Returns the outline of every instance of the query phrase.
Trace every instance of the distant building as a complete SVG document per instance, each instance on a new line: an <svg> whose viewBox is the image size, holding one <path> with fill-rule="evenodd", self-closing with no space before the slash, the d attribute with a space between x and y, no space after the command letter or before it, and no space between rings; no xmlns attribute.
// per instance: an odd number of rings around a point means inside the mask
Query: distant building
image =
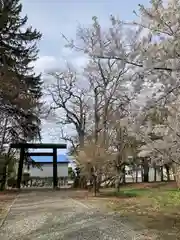
<svg viewBox="0 0 180 240"><path fill-rule="evenodd" d="M53 158L50 156L33 156L32 158L40 167L41 168L35 167L30 167L29 169L26 167L24 167L24 172L28 172L32 178L48 178L53 177ZM67 155L63 154L58 154L57 157L57 166L58 178L63 178L68 177L68 165L70 161L69 160Z"/></svg>

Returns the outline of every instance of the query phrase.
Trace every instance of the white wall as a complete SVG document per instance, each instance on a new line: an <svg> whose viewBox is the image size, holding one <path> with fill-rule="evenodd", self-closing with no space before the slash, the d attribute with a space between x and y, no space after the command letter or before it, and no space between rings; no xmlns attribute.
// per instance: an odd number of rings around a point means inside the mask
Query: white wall
<svg viewBox="0 0 180 240"><path fill-rule="evenodd" d="M45 163L42 167L42 170L37 168L30 168L29 172L31 177L39 177L43 178L48 177L53 177L53 165L51 164L46 164L45 166ZM67 177L68 175L68 164L64 163L59 163L57 166L58 177ZM25 169L23 170L27 172L26 170Z"/></svg>

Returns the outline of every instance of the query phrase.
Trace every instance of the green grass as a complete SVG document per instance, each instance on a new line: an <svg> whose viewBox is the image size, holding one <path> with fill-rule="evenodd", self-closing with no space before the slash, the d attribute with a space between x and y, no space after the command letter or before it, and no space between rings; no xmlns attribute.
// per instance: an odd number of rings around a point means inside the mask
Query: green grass
<svg viewBox="0 0 180 240"><path fill-rule="evenodd" d="M131 220L139 224L140 228L143 229L143 228L148 229L152 231L157 231L164 237L161 239L180 239L180 191L173 188L172 189L164 187L154 188L142 188L124 187L118 192L115 190L105 192L101 195L104 197L108 197L108 207L110 208ZM171 238L166 238L166 234L168 237L170 232Z"/></svg>
<svg viewBox="0 0 180 240"><path fill-rule="evenodd" d="M175 189L170 190L148 189L125 189L118 192L117 191L113 191L106 194L106 196L113 197L128 199L129 198L134 198L140 202L141 201L146 201L151 202L153 206L157 209L162 210L165 208L171 208L171 211L173 208L180 207L180 191Z"/></svg>
<svg viewBox="0 0 180 240"><path fill-rule="evenodd" d="M148 194L152 193L147 189L123 189L125 190L120 190L119 192L115 190L111 192L106 193L105 195L108 196L123 197L130 197L128 198L134 197L138 197Z"/></svg>

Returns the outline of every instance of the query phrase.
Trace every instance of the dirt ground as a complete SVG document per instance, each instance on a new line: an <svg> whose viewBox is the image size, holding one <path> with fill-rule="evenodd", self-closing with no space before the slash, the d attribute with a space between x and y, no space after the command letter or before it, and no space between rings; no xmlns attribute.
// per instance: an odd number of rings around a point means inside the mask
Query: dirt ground
<svg viewBox="0 0 180 240"><path fill-rule="evenodd" d="M45 240L89 240L98 240L112 239L116 240L149 239L157 239L155 238L150 238L143 232L136 230L133 225L123 219L119 214L115 214L114 212L105 210L101 205L96 204L92 204L91 198L87 198L87 192L81 191L73 191L67 190L54 191L50 190L32 191L29 190L21 192L12 207L0 231L0 240L34 240L38 239Z"/></svg>
<svg viewBox="0 0 180 240"><path fill-rule="evenodd" d="M0 239L4 240L19 239L25 240L42 239L64 240L75 239L113 239L130 239L159 239L163 240L180 239L180 192L176 190L176 186L174 182L169 183L163 183L129 184L121 188L119 195L115 196L112 194L115 189L101 189L100 194L93 198L93 193L80 190L66 190L54 191L51 189L28 189L22 190L12 207L10 212L1 230ZM17 193L10 193L8 192L4 194L0 193L0 208L3 209L1 216L2 219Z"/></svg>
<svg viewBox="0 0 180 240"><path fill-rule="evenodd" d="M16 197L17 196L17 192L15 191L7 191L3 192L0 192L0 227L1 225L1 224L4 218L5 217L10 206Z"/></svg>

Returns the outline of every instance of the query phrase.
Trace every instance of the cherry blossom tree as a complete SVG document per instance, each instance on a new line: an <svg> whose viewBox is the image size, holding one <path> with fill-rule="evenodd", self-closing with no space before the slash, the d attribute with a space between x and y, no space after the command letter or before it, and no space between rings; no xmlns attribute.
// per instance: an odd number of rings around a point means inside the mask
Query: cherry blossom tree
<svg viewBox="0 0 180 240"><path fill-rule="evenodd" d="M113 16L110 17L110 27L103 28L95 16L92 20L92 25L87 28L79 26L77 32L76 41L66 39L68 47L72 48L72 50L79 51L88 58L87 64L84 69L83 81L86 80L90 102L88 114L88 123L85 128L85 135L84 142L86 142L82 151L88 156L95 153L98 148L104 151L104 160L97 157L87 157L96 171L110 162L113 163L115 154L124 165L124 157L122 157L122 150L125 146L134 144L135 152L142 151L142 146L150 153L151 163L162 165L165 164L172 164L178 185L180 185L179 175L179 166L178 147L179 127L178 123L179 111L178 105L179 93L179 40L180 24L179 17L180 3L176 0L170 0L166 2L159 0L151 0L149 9L139 4L139 15L135 13L139 20L132 23L126 23L121 21ZM126 126L121 126L125 117ZM138 100L141 96L141 102ZM105 156L107 152L107 159Z"/></svg>

